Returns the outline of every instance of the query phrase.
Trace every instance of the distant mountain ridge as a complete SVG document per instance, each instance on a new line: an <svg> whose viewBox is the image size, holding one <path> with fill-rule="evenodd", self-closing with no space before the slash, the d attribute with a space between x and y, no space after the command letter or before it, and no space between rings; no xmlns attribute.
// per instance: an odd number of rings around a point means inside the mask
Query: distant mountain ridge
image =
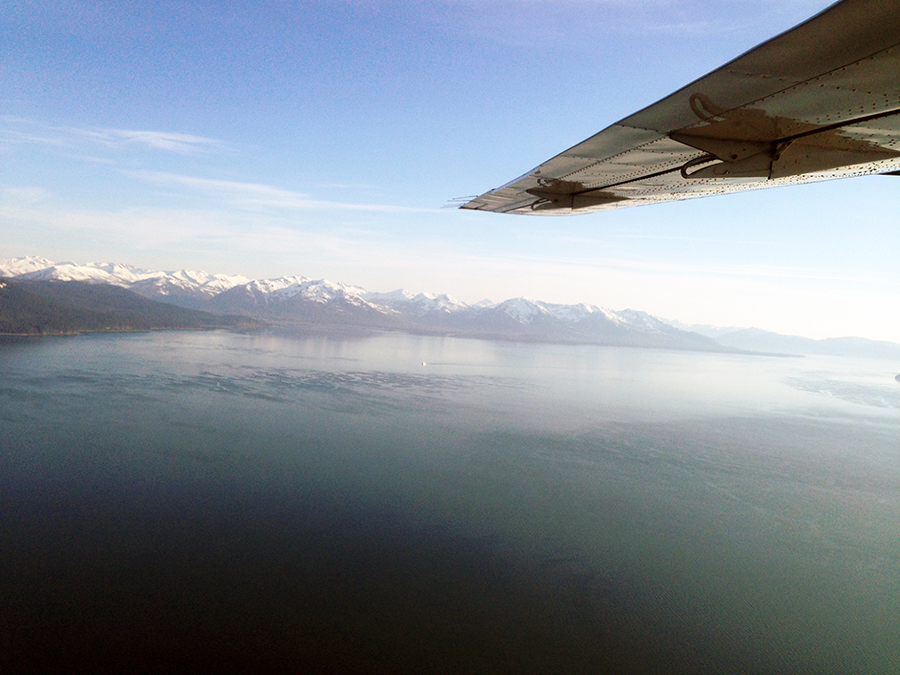
<svg viewBox="0 0 900 675"><path fill-rule="evenodd" d="M900 358L900 345L854 338L820 341L784 336L755 329L719 329L708 326L689 326L673 321L666 321L637 310L615 311L589 304L562 305L524 298L512 298L499 303L483 301L472 306L445 294L414 293L401 289L389 292L372 292L357 286L296 275L255 281L241 275L211 274L197 270L150 271L119 263L55 263L39 256L0 260L0 276L22 281L64 281L117 286L157 302L220 314L248 316L291 328L369 329L400 330L415 333L529 341L598 344L712 351L743 351L808 354L874 355L885 358Z"/></svg>
<svg viewBox="0 0 900 675"><path fill-rule="evenodd" d="M775 333L756 328L718 327L706 325L691 325L671 320L670 324L680 329L695 332L715 340L722 345L748 351L776 353L841 356L861 356L873 358L900 360L900 344L886 341L877 341L859 337L848 337L817 339Z"/></svg>
<svg viewBox="0 0 900 675"><path fill-rule="evenodd" d="M251 280L240 275L231 276L184 269L172 272L150 271L119 263L91 262L83 265L70 262L56 263L41 257L23 257L0 261L0 277L18 278L24 280L80 281L93 284L103 283L128 289L147 298L195 309L203 308L205 302L219 293L234 286L247 283Z"/></svg>
<svg viewBox="0 0 900 675"><path fill-rule="evenodd" d="M88 284L82 281L16 280L0 279L0 334L15 335L49 335L72 334L84 332L137 331L168 329L189 330L244 327L251 325L245 318L215 314L157 302L140 296L126 289L103 283Z"/></svg>
<svg viewBox="0 0 900 675"><path fill-rule="evenodd" d="M587 304L561 305L516 297L497 304L485 301L471 306L445 294L413 293L402 289L386 293L372 292L357 286L300 276L286 276L275 279L251 280L239 275L216 275L190 270L171 272L151 271L117 263L55 263L44 258L30 257L0 261L0 275L24 281L51 281L115 285L159 302L224 314L241 315L293 328L370 329L399 330L416 333L544 342L582 343L715 351L738 351L697 334L679 330L645 313L633 310L618 312Z"/></svg>

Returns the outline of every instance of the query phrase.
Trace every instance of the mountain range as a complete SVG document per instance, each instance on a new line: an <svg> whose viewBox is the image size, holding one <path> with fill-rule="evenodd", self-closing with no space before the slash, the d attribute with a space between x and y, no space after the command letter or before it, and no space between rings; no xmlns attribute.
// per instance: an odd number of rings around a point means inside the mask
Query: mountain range
<svg viewBox="0 0 900 675"><path fill-rule="evenodd" d="M746 351L770 353L859 357L900 360L900 344L886 341L877 341L859 337L845 337L821 339L817 340L805 337L781 334L756 328L718 327L708 325L686 324L670 320L670 324L683 330L694 332L713 339L721 345Z"/></svg>
<svg viewBox="0 0 900 675"><path fill-rule="evenodd" d="M83 332L152 330L167 329L195 330L221 328L250 328L255 324L244 317L221 315L157 302L140 296L126 289L105 283L91 284L78 281L20 280L0 279L0 334L28 335L71 334Z"/></svg>
<svg viewBox="0 0 900 675"><path fill-rule="evenodd" d="M238 285L250 282L248 278L238 275L230 276L191 270L181 270L173 272L149 271L123 264L94 262L83 265L69 262L55 263L45 258L31 256L0 260L0 277L15 278L22 280L77 281L93 284L103 283L128 289L146 298L195 309L202 309L208 300L223 291Z"/></svg>
<svg viewBox="0 0 900 675"><path fill-rule="evenodd" d="M528 341L597 344L726 352L746 351L803 354L819 353L900 358L900 345L857 338L818 341L752 329L722 329L709 326L693 326L666 321L637 310L615 311L588 304L563 305L516 297L496 304L485 300L472 306L445 294L413 293L402 289L389 292L372 292L357 286L298 276L253 281L241 275L224 275L184 269L171 272L145 270L119 263L58 263L36 256L0 260L0 275L27 292L41 291L43 299L61 303L66 293L81 296L79 311L90 309L84 302L85 290L70 293L57 290L55 298L48 298L49 288L103 286L125 289L143 299L185 310L204 310L196 315L179 315L179 321L194 321L205 326L216 325L210 316L230 316L225 325L238 315L290 330L400 330L414 333Z"/></svg>

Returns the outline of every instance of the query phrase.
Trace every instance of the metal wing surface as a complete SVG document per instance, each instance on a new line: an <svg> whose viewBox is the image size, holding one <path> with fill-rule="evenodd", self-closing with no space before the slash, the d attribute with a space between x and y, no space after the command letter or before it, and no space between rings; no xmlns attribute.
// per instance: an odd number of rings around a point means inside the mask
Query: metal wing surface
<svg viewBox="0 0 900 675"><path fill-rule="evenodd" d="M525 175L465 203L463 209L539 215L569 215L776 186L900 170L900 3L896 0L842 0L798 26L770 40L658 102L626 118L547 161Z"/></svg>

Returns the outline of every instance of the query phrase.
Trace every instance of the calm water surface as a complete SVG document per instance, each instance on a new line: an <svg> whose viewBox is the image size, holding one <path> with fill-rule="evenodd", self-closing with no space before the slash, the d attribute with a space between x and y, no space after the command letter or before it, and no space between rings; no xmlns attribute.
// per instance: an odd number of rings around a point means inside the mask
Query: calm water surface
<svg viewBox="0 0 900 675"><path fill-rule="evenodd" d="M0 342L0 668L5 672L93 672L105 667L155 673L177 666L233 671L409 673L900 673L900 386L893 380L900 363L846 359L757 357L615 348L518 344L384 334L355 340L204 333L153 333Z"/></svg>

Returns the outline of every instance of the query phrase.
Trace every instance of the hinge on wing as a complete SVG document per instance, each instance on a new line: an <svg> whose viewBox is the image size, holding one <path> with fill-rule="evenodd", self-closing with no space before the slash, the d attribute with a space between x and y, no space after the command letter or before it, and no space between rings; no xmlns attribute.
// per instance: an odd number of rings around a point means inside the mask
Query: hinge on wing
<svg viewBox="0 0 900 675"><path fill-rule="evenodd" d="M601 190L586 190L579 192L564 192L555 186L551 187L534 188L526 190L527 193L539 198L531 207L532 210L580 209L618 202L627 199Z"/></svg>
<svg viewBox="0 0 900 675"><path fill-rule="evenodd" d="M764 113L753 111L729 110L717 104L704 94L698 92L690 95L689 102L692 111L703 124L670 133L669 138L702 151L707 155L688 161L681 169L681 175L685 178L769 178L772 172L772 166L780 154L779 144L773 137L777 131Z"/></svg>
<svg viewBox="0 0 900 675"><path fill-rule="evenodd" d="M779 153L778 144L769 142L724 139L701 136L682 132L674 132L668 135L674 140L707 153L703 156L687 162L681 169L683 178L757 177L769 178L773 161ZM690 169L702 164L708 165L691 172Z"/></svg>

